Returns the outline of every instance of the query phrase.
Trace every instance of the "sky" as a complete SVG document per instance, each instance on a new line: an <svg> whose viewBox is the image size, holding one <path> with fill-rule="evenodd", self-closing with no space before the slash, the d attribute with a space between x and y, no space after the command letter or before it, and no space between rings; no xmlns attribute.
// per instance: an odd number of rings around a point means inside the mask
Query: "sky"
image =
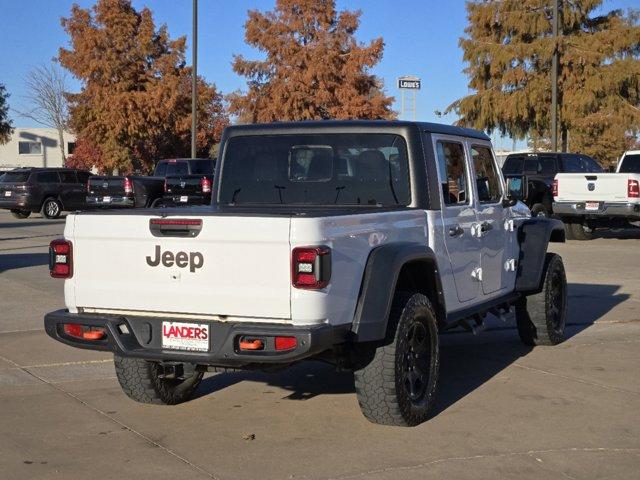
<svg viewBox="0 0 640 480"><path fill-rule="evenodd" d="M337 0L338 10L362 10L360 29L355 33L359 41L368 42L381 36L385 41L384 59L371 71L384 81L386 93L395 97L394 109L400 112L400 92L396 87L397 76L416 75L422 79L422 89L417 93L416 120L452 123L455 119L454 115L438 118L434 111L442 111L455 100L469 93L459 41L466 25L465 0ZM16 110L27 110L28 104L24 98L24 77L32 68L49 62L58 55L58 48L68 46L68 37L60 25L61 17L68 16L73 2L87 8L96 2L86 0L0 0L0 81L11 95L9 101L14 127L34 127L33 121L18 116ZM261 53L244 43L244 25L249 9L272 10L276 0L199 0L198 73L226 94L246 87L245 79L233 73L231 62L235 53L250 59L261 58ZM147 6L152 10L156 26L166 24L172 38L186 35L188 47L187 59L191 59L191 0L132 0L137 9ZM603 9L640 8L640 0L604 0ZM511 140L494 135L494 147L512 148ZM79 89L80 84L71 78L72 89ZM412 119L409 112L404 118Z"/></svg>

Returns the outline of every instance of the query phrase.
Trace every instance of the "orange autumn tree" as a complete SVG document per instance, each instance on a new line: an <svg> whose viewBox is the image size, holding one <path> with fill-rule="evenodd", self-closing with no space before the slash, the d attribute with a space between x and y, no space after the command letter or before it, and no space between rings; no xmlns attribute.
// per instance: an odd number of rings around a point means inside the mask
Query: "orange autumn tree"
<svg viewBox="0 0 640 480"><path fill-rule="evenodd" d="M129 0L100 0L91 9L84 9L74 5L68 18L62 19L62 26L70 37L70 46L59 50L59 62L82 82L81 92L68 95L70 106L70 126L81 141L82 146L74 155L74 162L85 165L92 162L102 172L151 171L155 160L162 158L188 156L190 151L191 69L185 65L185 38L170 39L165 24L157 29L148 7L136 12ZM228 122L221 95L214 86L199 78L197 149L199 155L208 156L209 149L219 141L222 130Z"/></svg>
<svg viewBox="0 0 640 480"><path fill-rule="evenodd" d="M234 57L233 68L236 73L247 78L248 88L247 93L236 93L230 96L230 112L244 122L260 122L329 119L383 119L396 118L391 108L393 98L385 96L381 89L381 82L368 71L382 59L384 44L381 37L366 45L358 42L354 36L359 24L360 12L336 11L334 0L277 0L273 11L263 13L255 10L249 11L245 36L246 42L266 54L265 61L248 60L239 55Z"/></svg>

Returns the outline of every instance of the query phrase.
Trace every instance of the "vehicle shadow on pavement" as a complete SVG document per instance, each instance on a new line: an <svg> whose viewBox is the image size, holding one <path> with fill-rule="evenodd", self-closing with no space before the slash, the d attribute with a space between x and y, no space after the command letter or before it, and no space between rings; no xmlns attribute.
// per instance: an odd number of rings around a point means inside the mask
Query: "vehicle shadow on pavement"
<svg viewBox="0 0 640 480"><path fill-rule="evenodd" d="M36 266L47 265L49 261L49 253L12 253L10 254L0 254L0 273L14 269L24 268Z"/></svg>
<svg viewBox="0 0 640 480"><path fill-rule="evenodd" d="M521 342L515 324L515 320L511 314L505 324L492 317L487 321L488 329L476 336L458 329L443 333L440 337L441 344L439 382L436 404L431 414L432 418L443 412L503 371L533 350ZM353 374L346 372L336 372L334 367L317 361L308 361L278 372L270 373L244 371L221 374L206 378L198 389L197 397L213 393L240 382L249 381L264 384L265 393L271 393L269 386L280 388L290 391L284 398L291 400L306 400L322 394L354 394ZM628 294L618 293L620 287L616 285L583 284L571 283L569 287L569 300L566 336L568 340L588 328L617 305L629 298Z"/></svg>
<svg viewBox="0 0 640 480"><path fill-rule="evenodd" d="M36 227L58 225L64 225L66 220L63 218L55 220L42 220L34 221L24 220L13 222L0 223L0 229L7 228L19 228Z"/></svg>
<svg viewBox="0 0 640 480"><path fill-rule="evenodd" d="M624 229L602 230L596 230L594 233L594 238L612 239L621 240L635 240L640 239L640 228L635 228L633 229Z"/></svg>

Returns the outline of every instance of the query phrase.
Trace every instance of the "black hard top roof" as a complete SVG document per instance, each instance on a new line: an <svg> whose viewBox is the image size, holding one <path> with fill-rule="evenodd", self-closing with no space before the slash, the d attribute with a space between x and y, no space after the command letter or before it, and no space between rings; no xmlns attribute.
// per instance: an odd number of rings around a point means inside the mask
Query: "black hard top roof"
<svg viewBox="0 0 640 480"><path fill-rule="evenodd" d="M405 129L408 127L416 127L422 131L431 133L461 136L480 139L490 141L490 137L478 130L449 125L435 123L392 120L322 120L318 121L280 122L238 125L227 127L229 133L237 134L242 132L251 133L257 133L257 131L267 133L270 131L281 133L285 130L296 130L296 134L301 130L315 130L349 128L396 129Z"/></svg>

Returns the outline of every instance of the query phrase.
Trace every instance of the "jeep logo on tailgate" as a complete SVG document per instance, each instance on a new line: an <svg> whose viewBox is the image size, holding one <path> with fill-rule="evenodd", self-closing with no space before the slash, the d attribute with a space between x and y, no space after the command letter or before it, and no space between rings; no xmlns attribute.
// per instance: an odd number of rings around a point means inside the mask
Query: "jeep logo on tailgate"
<svg viewBox="0 0 640 480"><path fill-rule="evenodd" d="M173 252L169 251L161 252L160 244L155 246L154 258L147 256L146 259L147 264L152 267L157 267L161 262L166 268L175 265L180 268L184 268L188 266L190 271L193 272L203 266L204 260L203 255L199 252L188 252L180 251L174 254Z"/></svg>

